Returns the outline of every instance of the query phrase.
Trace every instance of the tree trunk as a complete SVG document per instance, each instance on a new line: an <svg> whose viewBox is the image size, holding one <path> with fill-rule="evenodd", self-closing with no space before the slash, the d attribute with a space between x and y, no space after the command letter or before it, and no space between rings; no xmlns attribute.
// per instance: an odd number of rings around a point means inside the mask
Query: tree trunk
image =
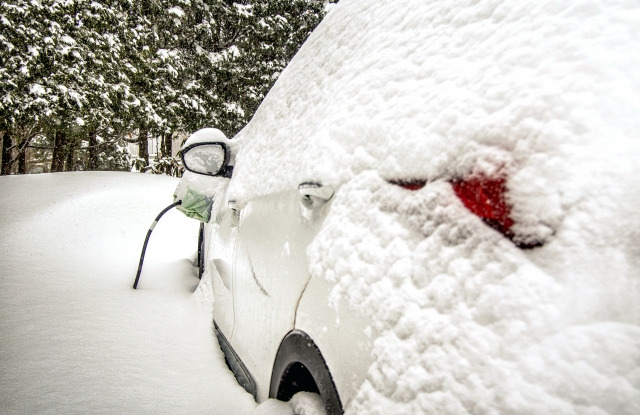
<svg viewBox="0 0 640 415"><path fill-rule="evenodd" d="M64 171L65 154L65 150L66 138L64 133L60 131L56 131L54 134L54 139L53 141L54 145L52 162L51 167L51 172L60 172Z"/></svg>
<svg viewBox="0 0 640 415"><path fill-rule="evenodd" d="M87 166L87 170L94 171L100 169L99 152L97 137L95 132L91 132L89 136L88 161Z"/></svg>
<svg viewBox="0 0 640 415"><path fill-rule="evenodd" d="M148 142L148 135L147 131L142 131L139 136L138 144L139 148L139 158L144 159L144 166L139 170L144 173L145 169L143 168L150 165L149 155Z"/></svg>
<svg viewBox="0 0 640 415"><path fill-rule="evenodd" d="M0 173L0 175L7 175L11 174L11 169L12 165L11 160L11 152L10 148L12 144L12 140L10 135L8 131L5 131L2 136L2 163Z"/></svg>
<svg viewBox="0 0 640 415"><path fill-rule="evenodd" d="M75 171L76 167L76 151L75 146L71 143L69 143L66 147L66 154L65 171Z"/></svg>
<svg viewBox="0 0 640 415"><path fill-rule="evenodd" d="M27 157L26 152L27 154L27 148L26 148L19 154L18 163L18 174L27 174Z"/></svg>
<svg viewBox="0 0 640 415"><path fill-rule="evenodd" d="M172 134L163 134L162 139L162 156L165 157L171 157L172 155Z"/></svg>
<svg viewBox="0 0 640 415"><path fill-rule="evenodd" d="M64 165L64 171L73 171L75 170L76 158L76 151L75 149L71 147L67 147L66 155Z"/></svg>

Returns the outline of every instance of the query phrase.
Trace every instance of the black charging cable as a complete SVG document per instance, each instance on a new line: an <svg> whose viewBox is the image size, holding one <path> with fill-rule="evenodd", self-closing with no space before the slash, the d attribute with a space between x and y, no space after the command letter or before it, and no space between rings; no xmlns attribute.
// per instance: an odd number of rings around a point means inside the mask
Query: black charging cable
<svg viewBox="0 0 640 415"><path fill-rule="evenodd" d="M143 265L145 255L148 243L152 232L158 222L163 215L168 211L182 203L182 201L178 200L170 205L160 212L160 213L155 219L148 231L144 242L137 272L133 286L134 289L137 289Z"/></svg>

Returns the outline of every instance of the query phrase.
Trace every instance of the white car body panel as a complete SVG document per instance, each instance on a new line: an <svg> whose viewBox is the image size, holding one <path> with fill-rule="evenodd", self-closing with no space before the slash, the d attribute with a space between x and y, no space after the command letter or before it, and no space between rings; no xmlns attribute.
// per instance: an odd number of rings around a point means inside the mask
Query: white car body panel
<svg viewBox="0 0 640 415"><path fill-rule="evenodd" d="M365 378L367 371L373 360L371 355L372 339L376 338L369 321L352 309L344 301L334 304L328 302L333 284L321 277L312 277L300 301L297 313L296 329L303 331L311 337L322 352L336 387L340 394L342 405L346 408Z"/></svg>
<svg viewBox="0 0 640 415"><path fill-rule="evenodd" d="M234 305L233 301L234 267L233 262L235 242L237 238L237 218L233 210L224 208L212 219L213 223L205 226L205 251L207 260L206 269L211 271L212 288L215 300L214 319L223 332L232 334L234 325Z"/></svg>
<svg viewBox="0 0 640 415"><path fill-rule="evenodd" d="M316 208L304 206L300 193L295 190L259 198L240 208L227 201L208 229L207 257L209 262L206 266L214 265L217 271L212 274L212 287L215 301L214 320L253 377L257 387L257 399L261 401L268 398L273 363L281 341L294 327L297 305L310 277L306 248L317 233L321 224L323 207Z"/></svg>

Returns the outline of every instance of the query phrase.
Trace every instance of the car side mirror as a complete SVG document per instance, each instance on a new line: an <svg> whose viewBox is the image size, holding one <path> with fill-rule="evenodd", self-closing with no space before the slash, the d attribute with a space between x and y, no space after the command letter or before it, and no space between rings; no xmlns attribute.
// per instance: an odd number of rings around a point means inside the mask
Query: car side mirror
<svg viewBox="0 0 640 415"><path fill-rule="evenodd" d="M232 178L233 166L228 165L230 157L230 151L226 143L220 142L202 142L189 145L182 150L181 155L183 166L190 172L203 175L218 177Z"/></svg>

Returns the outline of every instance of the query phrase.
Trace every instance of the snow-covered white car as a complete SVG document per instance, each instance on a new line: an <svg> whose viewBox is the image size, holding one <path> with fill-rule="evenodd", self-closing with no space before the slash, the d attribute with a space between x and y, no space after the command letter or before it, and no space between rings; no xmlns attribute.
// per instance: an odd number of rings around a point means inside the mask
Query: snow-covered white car
<svg viewBox="0 0 640 415"><path fill-rule="evenodd" d="M187 171L176 192L185 213L203 220L201 289L214 297L213 317L222 348L239 382L260 401L273 397L286 400L299 391L319 392L328 413L536 414L559 413L640 414L640 187L636 184L640 173L640 5L635 1L604 2L506 1L341 0L328 14L277 81L249 124L232 140L212 128L193 134L183 154Z"/></svg>

